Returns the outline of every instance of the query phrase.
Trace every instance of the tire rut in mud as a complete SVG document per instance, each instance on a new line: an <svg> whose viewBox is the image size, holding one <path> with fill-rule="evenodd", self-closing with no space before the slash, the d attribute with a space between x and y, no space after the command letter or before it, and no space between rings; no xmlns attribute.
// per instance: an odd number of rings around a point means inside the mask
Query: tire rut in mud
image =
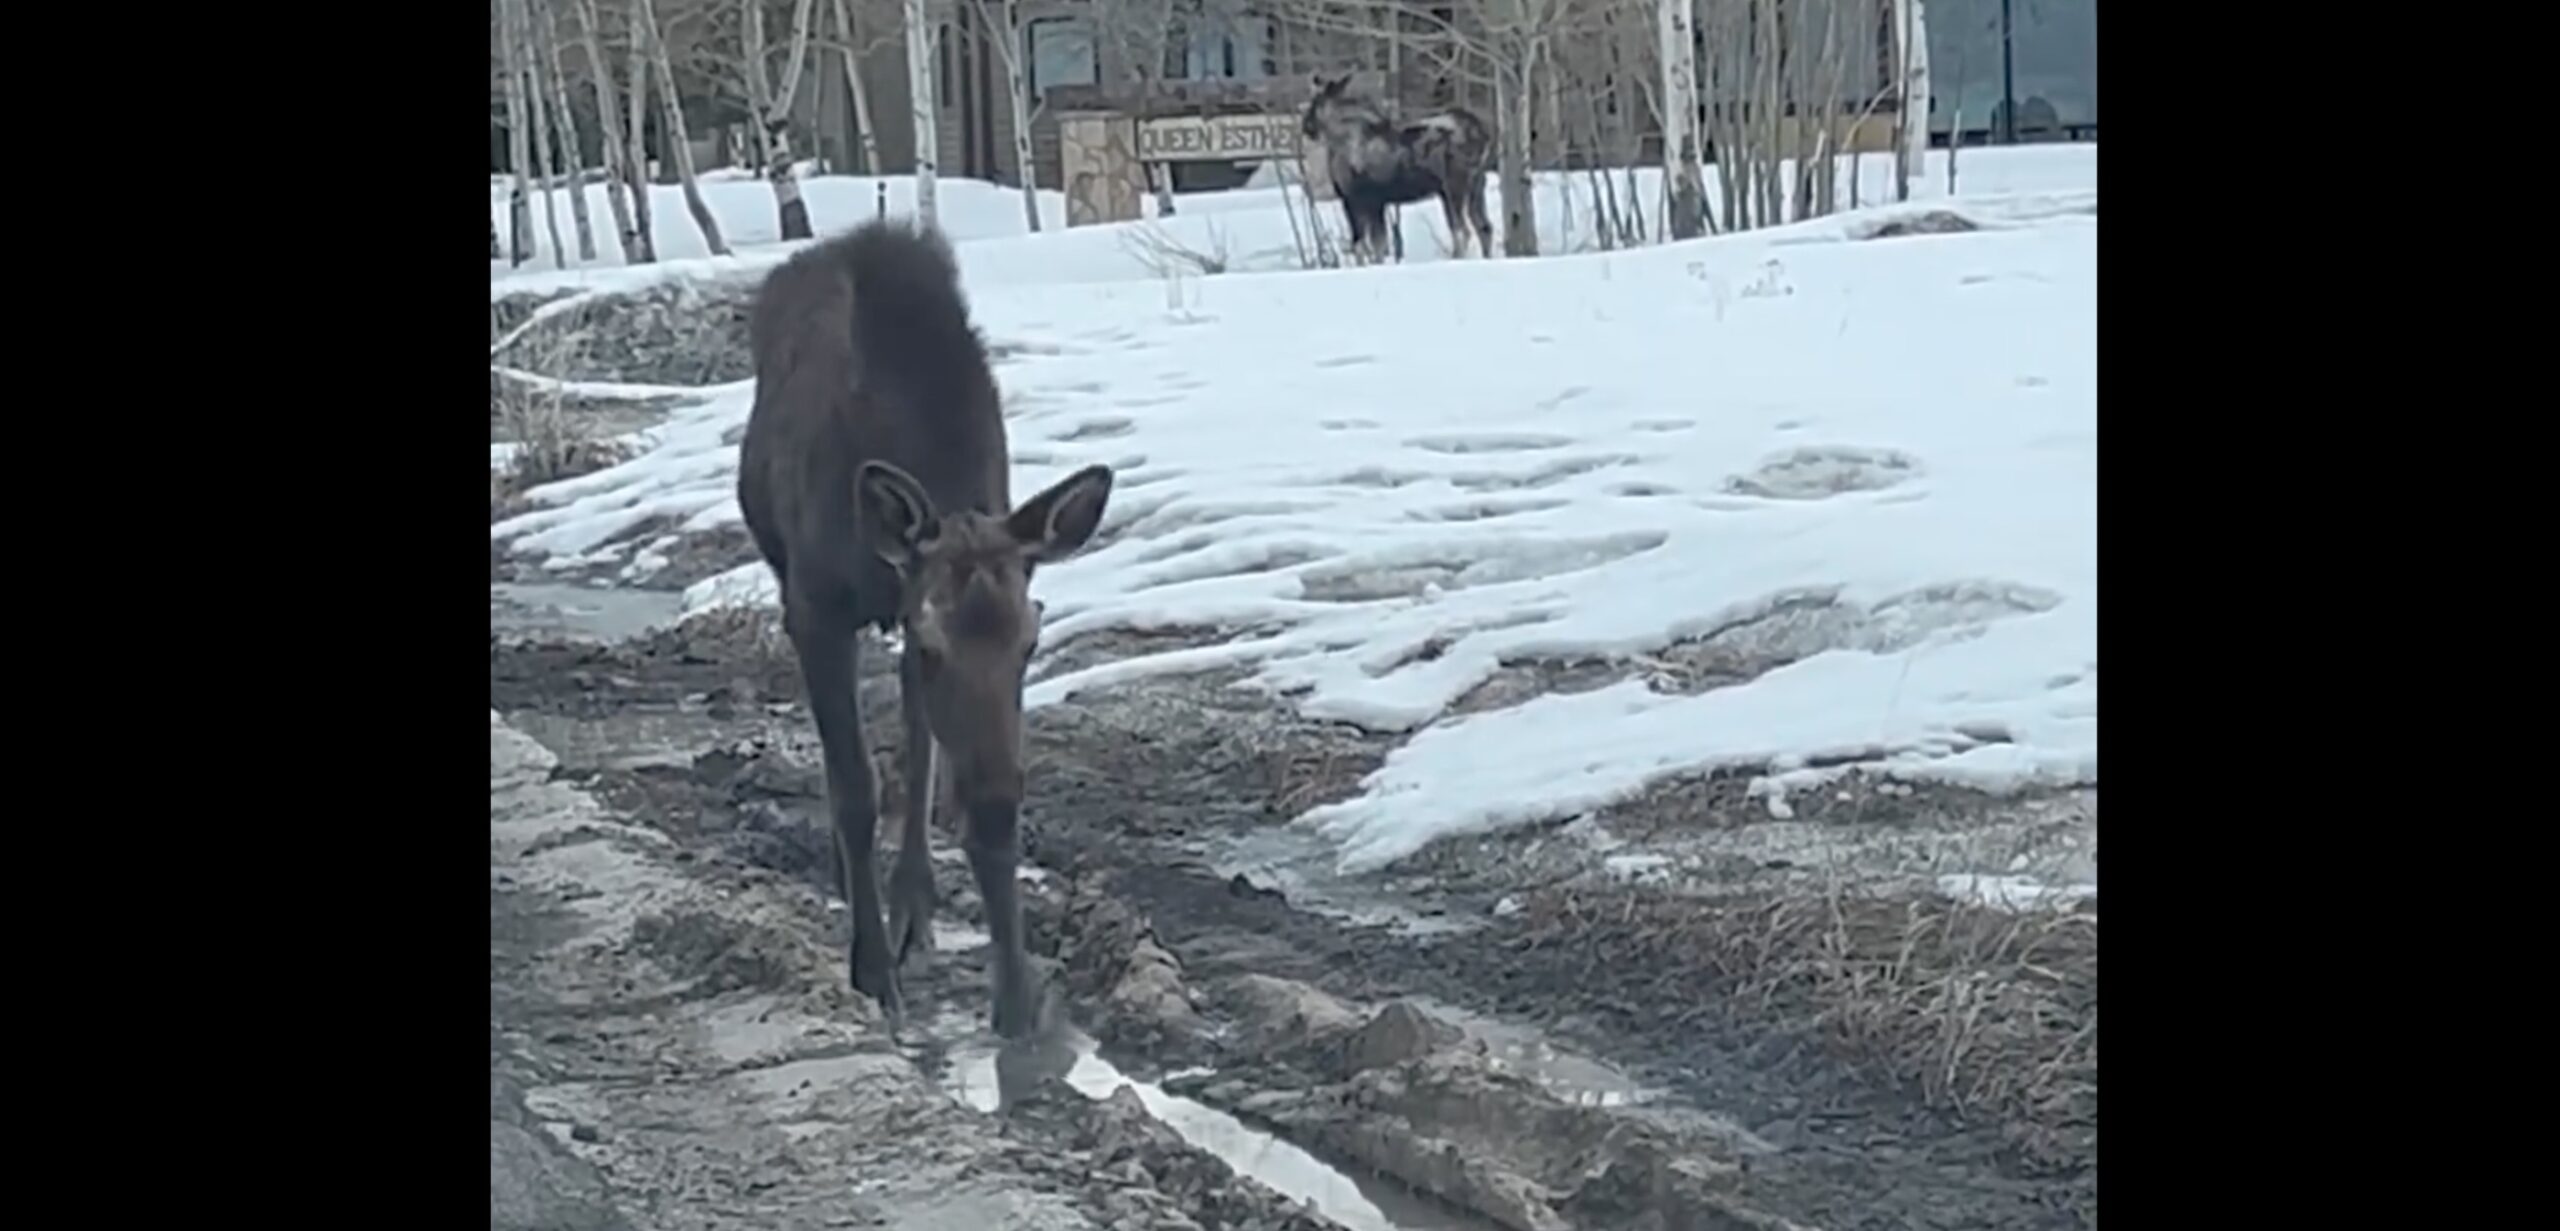
<svg viewBox="0 0 2560 1231"><path fill-rule="evenodd" d="M1438 904L1473 927L1424 937L1344 923L1217 872L1203 858L1212 839L1274 822L1302 806L1306 766L1354 781L1381 750L1363 737L1275 717L1268 699L1164 681L1055 705L1031 720L1033 798L1025 813L1032 858L1061 875L1032 899L1035 937L1059 962L1078 1017L1133 1074L1205 1066L1216 1075L1183 1080L1197 1098L1281 1125L1306 1143L1387 1166L1399 1147L1308 1108L1378 1107L1411 1094L1373 1088L1389 1079L1308 1061L1331 1044L1269 1045L1268 980L1286 980L1358 1017L1409 996L1534 1027L1730 1123L1738 1131L1634 1139L1628 1150L1514 1167L1559 1226L1778 1225L1774 1220L1833 1228L2066 1228L2094 1223L2094 1176L2082 1169L2031 1166L1992 1125L1960 1126L1829 1056L1805 1031L1772 1030L1720 1003L1719 990L1612 958L1642 950L1629 934L1649 920L1594 914L1563 940L1472 897ZM833 876L796 678L770 669L789 660L699 635L668 634L607 650L492 646L493 704L592 723L635 712L683 712L701 733L694 758L595 772L596 788L626 813L649 817L745 862L821 887ZM891 748L896 722L884 655L872 654L864 698L876 747ZM1524 1138L1576 1139L1530 1091L1504 1087ZM1133 936L1165 955L1167 973L1129 982ZM1498 1206L1508 1180L1455 1176L1440 1180ZM1454 1077L1436 1051L1407 1059L1446 1092ZM1614 1160L1606 1184L1557 1169ZM875 756L885 792L896 791L894 757ZM563 684L564 652L582 675ZM1452 1094L1439 1103L1487 1108ZM1500 1158L1499 1142L1469 1147Z"/></svg>
<svg viewBox="0 0 2560 1231"><path fill-rule="evenodd" d="M1134 1227L1182 1231L1328 1231L1325 1221L1175 1137L1127 1100L1090 1100L1053 1081L1031 1087L1008 1117L969 1113L931 1083L932 1051L901 1053L870 1004L843 985L822 899L790 879L621 819L561 777L550 756L493 717L491 919L492 1225L516 1231L893 1227L908 1231L1088 1231ZM985 973L963 952L916 971L914 990L925 1000L959 1002Z"/></svg>

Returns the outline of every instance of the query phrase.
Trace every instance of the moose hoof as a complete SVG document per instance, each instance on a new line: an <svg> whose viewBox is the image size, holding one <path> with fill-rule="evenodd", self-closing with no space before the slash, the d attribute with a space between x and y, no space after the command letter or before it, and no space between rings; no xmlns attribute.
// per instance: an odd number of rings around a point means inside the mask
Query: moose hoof
<svg viewBox="0 0 2560 1231"><path fill-rule="evenodd" d="M931 924L936 911L938 896L930 862L901 858L892 873L889 895L888 927L890 947L901 969L910 959L935 949Z"/></svg>
<svg viewBox="0 0 2560 1231"><path fill-rule="evenodd" d="M880 1007L893 1037L901 1033L903 1022L903 1007L894 964L885 946L877 950L868 950L857 942L851 954L851 980L855 990L873 999Z"/></svg>

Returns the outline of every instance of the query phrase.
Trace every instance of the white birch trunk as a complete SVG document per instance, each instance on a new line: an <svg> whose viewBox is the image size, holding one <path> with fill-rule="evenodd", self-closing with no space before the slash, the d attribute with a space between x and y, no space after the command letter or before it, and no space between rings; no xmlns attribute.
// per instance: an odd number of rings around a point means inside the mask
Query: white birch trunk
<svg viewBox="0 0 2560 1231"><path fill-rule="evenodd" d="M1027 229L1035 234L1041 230L1031 127L1031 109L1027 74L1023 61L1023 28L1019 20L1017 0L1002 0L998 11L991 13L986 0L975 0L981 29L1002 31L1002 37L996 39L1001 65L1004 71L1012 124L1012 141Z"/></svg>
<svg viewBox="0 0 2560 1231"><path fill-rule="evenodd" d="M704 238L707 250L714 255L730 254L716 220L701 195L694 168L689 137L669 56L655 17L652 0L635 0L635 11L644 26L640 33L647 43L647 56L659 95L663 133L690 214Z"/></svg>
<svg viewBox="0 0 2560 1231"><path fill-rule="evenodd" d="M653 264L656 258L650 166L645 135L650 93L650 61L641 31L640 9L645 0L629 0L630 50L627 59L628 83L625 93L628 120L625 136L628 146L625 170L633 193L633 235L639 243L637 249L625 249L628 260Z"/></svg>
<svg viewBox="0 0 2560 1231"><path fill-rule="evenodd" d="M937 178L938 174L938 119L935 53L935 30L931 22L928 0L903 0L910 101L910 119L913 130L916 220L925 228L938 230Z"/></svg>
<svg viewBox="0 0 2560 1231"><path fill-rule="evenodd" d="M504 81L504 95L509 127L509 158L511 177L509 204L508 252L511 267L521 266L530 258L531 232L529 177L531 160L529 108L524 85L522 49L516 38L512 19L515 0L500 0L498 32Z"/></svg>
<svg viewBox="0 0 2560 1231"><path fill-rule="evenodd" d="M1912 178L1922 173L1929 142L1928 108L1931 94L1927 45L1925 0L1893 0L1897 42L1899 111L1895 163L1896 201L1908 200Z"/></svg>
<svg viewBox="0 0 2560 1231"><path fill-rule="evenodd" d="M1700 165L1703 152L1697 139L1698 98L1692 0L1656 0L1659 52L1663 70L1664 165L1670 193L1669 232L1674 240L1695 238L1705 234L1705 203Z"/></svg>
<svg viewBox="0 0 2560 1231"><path fill-rule="evenodd" d="M601 47L595 0L575 0L582 49L586 58L599 120L607 198L623 258L629 264L640 260L628 194L630 189L624 164L629 152L625 142L614 81Z"/></svg>
<svg viewBox="0 0 2560 1231"><path fill-rule="evenodd" d="M879 175L879 159L877 141L865 80L855 48L855 30L849 0L831 0L838 34L843 44L842 57L858 130L861 174L872 176Z"/></svg>
<svg viewBox="0 0 2560 1231"><path fill-rule="evenodd" d="M756 114L756 135L764 171L775 197L781 238L788 240L812 238L814 234L806 202L792 164L788 120L807 54L814 0L797 0L789 57L778 91L766 75L767 46L762 0L742 0L745 11L743 32L747 93Z"/></svg>
<svg viewBox="0 0 2560 1231"><path fill-rule="evenodd" d="M1757 68L1763 88L1761 108L1758 117L1763 156L1758 174L1762 195L1759 214L1764 226L1784 222L1785 168L1783 164L1786 148L1780 66L1780 0L1761 0L1761 32Z"/></svg>
<svg viewBox="0 0 2560 1231"><path fill-rule="evenodd" d="M1498 65L1494 73L1499 131L1497 135L1497 181L1503 204L1502 254L1506 257L1532 257L1538 254L1531 160L1531 141L1534 107L1532 52L1523 49L1510 63Z"/></svg>
<svg viewBox="0 0 2560 1231"><path fill-rule="evenodd" d="M529 6L532 0L514 0L510 36L517 41L528 88L529 118L537 178L555 268L567 269L570 257L561 235L558 204L554 191L555 165L552 153L551 119L541 64L542 54L535 40Z"/></svg>
<svg viewBox="0 0 2560 1231"><path fill-rule="evenodd" d="M773 184L773 208L786 241L802 241L817 234L809 226L809 206L799 190L799 175L791 167L791 102L799 93L800 66L809 60L809 19L817 8L811 0L800 0L791 12L791 59L784 69L780 91L765 76L765 5L758 0L742 0L749 12L744 36L748 57L748 105L755 107L755 140L765 168L765 184Z"/></svg>
<svg viewBox="0 0 2560 1231"><path fill-rule="evenodd" d="M558 35L558 11L561 0L540 0L543 11L539 16L528 15L539 45L537 63L548 86L547 96L553 119L553 128L561 150L560 161L564 166L580 263L594 262L596 253L591 213L585 191L583 160L566 74L562 43Z"/></svg>

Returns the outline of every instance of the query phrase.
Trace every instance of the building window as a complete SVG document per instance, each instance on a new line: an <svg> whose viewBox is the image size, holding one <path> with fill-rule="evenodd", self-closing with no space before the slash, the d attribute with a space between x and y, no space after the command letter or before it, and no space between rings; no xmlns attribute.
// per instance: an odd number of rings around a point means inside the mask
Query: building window
<svg viewBox="0 0 2560 1231"><path fill-rule="evenodd" d="M1166 80L1203 80L1220 79L1257 80L1278 77L1277 24L1269 19L1241 14L1210 14L1187 20L1177 17L1169 27L1161 72Z"/></svg>
<svg viewBox="0 0 2560 1231"><path fill-rule="evenodd" d="M1047 88L1063 85L1097 85L1100 80L1096 42L1089 19L1080 17L1043 17L1028 23L1024 32L1026 85L1035 104Z"/></svg>

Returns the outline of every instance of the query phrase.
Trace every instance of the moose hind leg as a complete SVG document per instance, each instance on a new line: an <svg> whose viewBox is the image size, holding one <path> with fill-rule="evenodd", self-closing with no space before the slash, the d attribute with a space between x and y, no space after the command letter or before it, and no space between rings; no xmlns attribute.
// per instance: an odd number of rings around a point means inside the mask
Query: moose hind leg
<svg viewBox="0 0 2560 1231"><path fill-rule="evenodd" d="M1387 206L1381 201L1364 201L1362 210L1364 241L1362 245L1365 259L1372 264L1384 263L1388 253L1386 229Z"/></svg>
<svg viewBox="0 0 2560 1231"><path fill-rule="evenodd" d="M1467 209L1477 236L1479 250L1484 257L1489 259L1494 256L1492 227L1486 205L1483 177L1480 173L1475 177L1466 197Z"/></svg>
<svg viewBox="0 0 2560 1231"><path fill-rule="evenodd" d="M1346 263L1358 263L1366 254L1361 211L1348 197L1341 197L1347 235L1345 246Z"/></svg>
<svg viewBox="0 0 2560 1231"><path fill-rule="evenodd" d="M910 642L901 657L900 680L903 745L901 767L905 790L901 848L889 880L888 941L901 967L909 957L933 949L931 924L938 900L930 851L930 823L939 780L937 749L925 716L920 651Z"/></svg>
<svg viewBox="0 0 2560 1231"><path fill-rule="evenodd" d="M1466 259L1469 237L1468 222L1462 198L1454 194L1443 194L1440 198L1444 213L1444 219L1449 229L1452 254L1453 259Z"/></svg>
<svg viewBox="0 0 2560 1231"><path fill-rule="evenodd" d="M806 694L822 745L827 798L852 929L849 951L851 985L880 1004L894 1033L902 1021L902 1004L882 909L876 866L877 792L856 696L860 626L810 599L787 600L786 621L803 672Z"/></svg>

